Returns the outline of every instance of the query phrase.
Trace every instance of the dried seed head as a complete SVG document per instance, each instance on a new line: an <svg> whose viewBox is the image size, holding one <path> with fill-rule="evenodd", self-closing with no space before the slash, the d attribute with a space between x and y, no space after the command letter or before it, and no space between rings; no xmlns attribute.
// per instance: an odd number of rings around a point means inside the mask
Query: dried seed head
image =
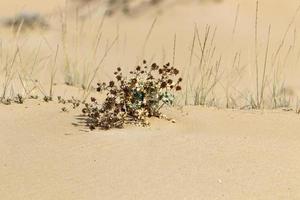
<svg viewBox="0 0 300 200"><path fill-rule="evenodd" d="M87 108L83 108L82 111L84 114L88 113L88 109Z"/></svg>
<svg viewBox="0 0 300 200"><path fill-rule="evenodd" d="M136 84L137 83L137 79L135 78L134 77L131 81L132 84Z"/></svg>
<svg viewBox="0 0 300 200"><path fill-rule="evenodd" d="M167 84L166 82L162 82L160 87L162 88L166 88Z"/></svg>
<svg viewBox="0 0 300 200"><path fill-rule="evenodd" d="M110 90L110 93L113 95L117 95L117 91L115 90Z"/></svg>
<svg viewBox="0 0 300 200"><path fill-rule="evenodd" d="M176 86L176 91L180 91L182 89L181 86Z"/></svg>
<svg viewBox="0 0 300 200"><path fill-rule="evenodd" d="M119 76L116 76L116 78L118 81L122 80L122 76L121 75L117 75Z"/></svg>
<svg viewBox="0 0 300 200"><path fill-rule="evenodd" d="M109 83L109 87L114 87L115 84L114 81L110 81Z"/></svg>
<svg viewBox="0 0 300 200"><path fill-rule="evenodd" d="M158 67L156 63L153 63L151 66L151 70L157 70Z"/></svg>
<svg viewBox="0 0 300 200"><path fill-rule="evenodd" d="M94 102L96 102L96 98L92 97L91 96L91 101Z"/></svg>
<svg viewBox="0 0 300 200"><path fill-rule="evenodd" d="M174 69L174 73L176 76L179 72L179 70L178 69Z"/></svg>

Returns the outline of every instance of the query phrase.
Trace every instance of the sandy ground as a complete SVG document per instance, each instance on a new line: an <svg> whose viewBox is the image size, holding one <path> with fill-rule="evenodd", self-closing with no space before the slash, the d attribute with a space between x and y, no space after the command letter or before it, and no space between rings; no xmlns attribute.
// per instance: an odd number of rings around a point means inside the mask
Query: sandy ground
<svg viewBox="0 0 300 200"><path fill-rule="evenodd" d="M69 112L61 112L62 105L29 100L23 105L0 106L0 199L15 200L49 200L139 199L176 199L180 200L217 199L259 199L263 200L300 199L300 117L293 112L276 111L246 111L193 107L173 108L165 110L168 116L177 120L175 124L162 120L152 120L152 126L148 128L128 127L122 130L100 131L91 132L82 126L79 118L80 110L73 110L69 108ZM119 33L119 41L106 59L97 79L109 76L113 67L122 64L131 66L135 65L150 24L157 15L158 20L150 39L146 53L148 58L162 60L163 55L168 59L172 58L172 52L174 33L177 33L177 45L176 64L183 66L187 63L195 22L203 29L206 23L216 25L220 31L217 37L220 45L226 54L241 50L249 60L253 59L248 51L249 42L253 45L253 23L255 11L255 1L250 0L244 1L229 0L224 3L199 5L194 1L182 1L163 12L158 9L136 18L130 18L119 15L106 19L103 37L106 45ZM259 24L261 55L264 53L267 24L272 23L272 41L280 41L299 3L297 0L282 1L261 0ZM32 49L36 50L40 41L49 43L42 45L41 52L48 56L50 48L52 54L60 38L58 19L54 17L50 19L51 27L48 32L25 34L20 38L23 62L31 64L33 56ZM51 15L64 7L64 1L56 0L47 1L35 0L22 1L18 0L0 0L0 17L12 16L22 10L34 10L46 15ZM101 17L92 16L86 23L88 28L83 30L82 38L85 39L94 34ZM90 49L83 39L84 46L80 47L82 52L72 52L76 64L83 67L90 57L84 55ZM300 90L299 79L300 70L292 71L287 81L295 91ZM54 89L55 95L70 96L77 94L79 89L64 86ZM235 40L228 39L233 30L235 14L239 2L240 10ZM42 80L49 84L49 72L43 68L46 64L42 63L36 67L44 73ZM9 47L11 40L7 40L7 30L0 29L0 40ZM69 44L76 43L71 33ZM63 69L58 69L57 77L62 76ZM59 67L63 56L60 56L57 62ZM76 51L71 44L68 48ZM94 44L92 39L86 42ZM246 60L243 64L250 65Z"/></svg>
<svg viewBox="0 0 300 200"><path fill-rule="evenodd" d="M74 199L205 199L279 199L300 199L300 162L299 155L300 151L299 142L300 118L293 114L281 112L246 112L188 107L182 110L174 108L165 112L177 119L176 125L165 121L153 120L151 128L141 128L129 127L123 130L114 130L105 132L99 131L89 132L84 127L71 125L80 122L75 119L78 112L62 113L54 103L37 105L37 102L30 102L24 105L0 106L0 149L1 153L0 160L0 197L7 200Z"/></svg>

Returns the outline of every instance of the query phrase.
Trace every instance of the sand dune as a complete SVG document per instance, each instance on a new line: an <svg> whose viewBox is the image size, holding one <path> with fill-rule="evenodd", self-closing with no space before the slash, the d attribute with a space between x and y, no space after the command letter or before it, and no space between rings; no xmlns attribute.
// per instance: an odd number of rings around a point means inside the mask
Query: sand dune
<svg viewBox="0 0 300 200"><path fill-rule="evenodd" d="M58 105L51 103L38 106L36 102L26 104L7 107L0 106L0 129L1 171L0 191L2 199L24 200L45 199L273 199L296 199L300 198L299 183L300 174L299 145L299 118L284 112L251 112L229 111L189 107L182 110L175 109L166 111L171 116L175 116L178 122L174 124L165 121L153 120L151 128L139 128L131 127L121 130L86 132L86 128L73 126L72 123L79 123L74 119L78 112L64 113L59 112Z"/></svg>

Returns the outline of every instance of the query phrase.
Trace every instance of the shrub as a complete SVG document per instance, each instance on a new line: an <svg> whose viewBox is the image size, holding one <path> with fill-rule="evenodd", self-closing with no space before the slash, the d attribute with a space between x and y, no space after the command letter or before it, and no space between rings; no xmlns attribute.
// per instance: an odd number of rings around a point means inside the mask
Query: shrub
<svg viewBox="0 0 300 200"><path fill-rule="evenodd" d="M92 97L90 103L86 103L83 112L87 117L87 124L91 130L98 128L105 130L113 128L122 128L127 124L131 124L143 126L148 126L149 124L146 118L155 117L161 117L161 110L164 105L172 105L175 99L174 94L175 91L180 91L181 89L180 83L182 82L182 78L175 78L179 75L179 70L168 63L162 66L160 66L155 63L148 65L145 60L142 66L137 66L135 70L131 71L128 77L124 76L121 68L118 68L114 73L116 81L111 81L108 83L97 83L97 92L106 92L106 98L102 104L99 103L96 98Z"/></svg>

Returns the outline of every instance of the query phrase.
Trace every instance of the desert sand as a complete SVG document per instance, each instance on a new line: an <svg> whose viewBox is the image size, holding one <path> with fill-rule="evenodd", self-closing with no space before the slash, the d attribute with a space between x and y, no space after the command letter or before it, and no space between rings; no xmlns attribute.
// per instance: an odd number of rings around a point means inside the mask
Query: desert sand
<svg viewBox="0 0 300 200"><path fill-rule="evenodd" d="M206 106L179 105L164 109L165 115L176 120L176 124L162 119L150 119L151 127L142 127L128 126L124 129L115 129L107 131L96 130L91 131L81 122L81 110L53 102L46 103L39 100L25 100L24 104L0 105L0 199L11 200L48 200L141 199L170 199L187 200L210 199L260 199L264 200L289 199L300 199L300 117L295 112L295 102L286 108L252 110L242 109L243 105L232 109L226 109L220 104L212 107ZM243 65L248 66L245 72L245 78L239 84L240 88L255 87L247 81L253 77L251 65L253 41L253 23L255 16L255 1L225 1L221 3L206 3L200 4L196 1L176 1L148 11L138 17L125 17L119 13L104 22L103 36L106 47L119 34L119 39L116 45L105 59L103 66L96 76L97 80L108 80L117 65L134 66L139 61L143 44L151 23L157 16L157 21L144 55L149 60L157 60L161 62L172 60L173 43L175 32L177 37L176 63L185 71L189 61L189 55L195 23L203 29L207 23L218 27L219 33L217 37L220 51L225 57L225 68L232 65L233 56L225 56L241 50L246 54ZM19 39L23 62L16 62L16 66L26 63L31 66L37 46L42 42L40 54L41 60L33 77L40 80L41 89L46 91L49 86L49 69L42 66L51 65L52 59L45 64L42 60L54 54L56 46L60 43L60 18L58 13L65 8L65 1L38 1L0 0L0 9L1 17L9 17L23 10L34 10L48 17L51 26L49 30L41 32L22 33ZM295 0L284 1L261 0L259 30L261 51L259 55L262 62L267 37L266 33L268 24L272 24L272 42L279 42L295 13L299 2ZM83 29L83 36L76 47L76 24L71 16L69 30L71 34L67 42L71 60L80 69L99 62L101 56L91 62L88 53L94 40L103 11L100 6L99 13L89 7L81 6L79 15L87 20L84 24L91 29ZM64 55L59 55L56 64L58 68L53 93L67 98L72 96L81 97L82 91L80 83L70 86L64 85ZM296 100L300 90L298 76L300 72L296 61L297 53L295 49L293 60L288 58L286 64L292 66L283 73L286 78L287 89L291 90L289 98ZM5 28L0 28L1 39L6 47L15 41L10 31ZM238 25L235 38L232 38L237 5L240 5ZM297 33L297 29L291 29L288 39L287 48L293 43L293 33ZM20 84L14 83L10 92L22 90ZM6 48L5 53L13 55L13 48ZM60 110L63 106L67 108L67 113ZM223 97L223 93L216 89L216 93ZM80 82L83 71L78 71ZM295 20L293 24L296 28L299 21ZM0 79L3 83L3 74L0 72ZM39 91L33 93L41 95Z"/></svg>
<svg viewBox="0 0 300 200"><path fill-rule="evenodd" d="M142 128L130 127L125 130L115 130L104 132L90 132L84 127L71 125L80 122L74 118L78 112L62 113L56 108L59 106L51 103L38 105L35 101L27 104L8 107L1 107L0 125L1 133L1 161L0 172L1 199L65 199L246 199L296 199L300 198L299 183L300 176L299 141L300 119L288 113L274 111L270 112L246 112L189 107L165 111L171 116L177 119L176 125L166 121L154 120L150 128Z"/></svg>

